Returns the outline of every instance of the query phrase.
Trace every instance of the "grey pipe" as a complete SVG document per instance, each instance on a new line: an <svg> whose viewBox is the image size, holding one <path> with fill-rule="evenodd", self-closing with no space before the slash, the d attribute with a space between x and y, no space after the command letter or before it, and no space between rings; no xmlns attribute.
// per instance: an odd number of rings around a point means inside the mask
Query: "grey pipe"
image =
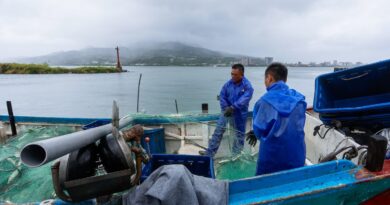
<svg viewBox="0 0 390 205"><path fill-rule="evenodd" d="M21 151L20 156L22 162L26 165L30 167L38 167L46 163L65 155L81 148L96 141L112 132L112 124L108 124L106 125L65 135L48 139L35 142L25 145ZM129 116L126 116L119 121L119 128L123 128L132 123L133 118Z"/></svg>

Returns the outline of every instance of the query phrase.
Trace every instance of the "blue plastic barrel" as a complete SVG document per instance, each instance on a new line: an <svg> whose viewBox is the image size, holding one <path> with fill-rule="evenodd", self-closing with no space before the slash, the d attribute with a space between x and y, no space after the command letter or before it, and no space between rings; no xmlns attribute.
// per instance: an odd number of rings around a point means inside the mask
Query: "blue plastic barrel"
<svg viewBox="0 0 390 205"><path fill-rule="evenodd" d="M156 129L148 130L144 130L144 134L141 140L141 143L142 147L148 151L148 147L145 141L145 137L149 137L150 139L149 146L151 155L152 154L166 153L165 143L165 139L164 128L158 128Z"/></svg>

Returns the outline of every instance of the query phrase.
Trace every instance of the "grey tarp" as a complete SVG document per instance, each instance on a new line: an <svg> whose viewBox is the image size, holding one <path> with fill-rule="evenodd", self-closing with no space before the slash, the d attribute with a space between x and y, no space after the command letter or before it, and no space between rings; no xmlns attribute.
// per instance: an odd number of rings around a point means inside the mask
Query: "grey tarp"
<svg viewBox="0 0 390 205"><path fill-rule="evenodd" d="M127 193L123 195L123 204L128 205L142 205L146 204L151 205L214 205L219 204L223 205L228 204L228 181L221 181L191 174L189 170L184 165L165 165L156 170L140 185L131 190Z"/></svg>

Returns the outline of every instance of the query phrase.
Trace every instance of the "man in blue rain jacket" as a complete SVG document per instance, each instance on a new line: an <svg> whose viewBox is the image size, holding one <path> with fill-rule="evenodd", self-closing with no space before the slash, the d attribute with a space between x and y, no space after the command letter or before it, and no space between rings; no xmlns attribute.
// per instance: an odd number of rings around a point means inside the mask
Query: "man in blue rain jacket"
<svg viewBox="0 0 390 205"><path fill-rule="evenodd" d="M213 157L217 151L221 142L224 132L225 132L227 123L231 123L234 127L235 137L232 150L234 155L239 154L243 148L244 144L245 136L245 126L248 112L249 102L252 99L253 89L248 79L244 77L244 66L241 64L233 64L231 72L231 80L225 83L220 93L220 105L222 113L217 123L217 126L212 137L209 141L208 145L208 149L204 152L201 151L200 154L205 154Z"/></svg>
<svg viewBox="0 0 390 205"><path fill-rule="evenodd" d="M266 68L265 75L265 84L268 92L262 96L256 103L253 112L253 130L247 136L247 141L254 146L259 139L260 145L259 157L257 163L256 175L260 175L304 166L306 152L304 138L304 131L306 104L304 96L293 89L291 89L286 85L288 70L282 63L273 63Z"/></svg>

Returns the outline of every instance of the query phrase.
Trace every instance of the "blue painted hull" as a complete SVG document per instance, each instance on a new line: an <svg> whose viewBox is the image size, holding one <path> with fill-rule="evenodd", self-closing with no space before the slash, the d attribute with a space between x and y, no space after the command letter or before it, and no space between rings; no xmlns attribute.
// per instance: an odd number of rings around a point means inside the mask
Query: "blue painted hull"
<svg viewBox="0 0 390 205"><path fill-rule="evenodd" d="M296 169L247 179L239 180L230 183L229 192L229 204L359 204L390 188L390 176L360 175L366 171L366 170L353 164L352 162L344 160L340 160Z"/></svg>
<svg viewBox="0 0 390 205"><path fill-rule="evenodd" d="M390 187L390 161L385 162L385 170L380 173L372 173L361 167L356 166L351 161L340 160L301 168L267 175L234 181L230 182L229 192L229 204L359 204L389 189ZM167 123L173 123L216 120L218 115L201 115L157 116L133 115L133 124L143 124L145 125ZM74 124L85 125L97 120L110 120L108 119L64 118L34 117L16 117L17 122L51 123L54 124ZM0 121L8 121L8 116L0 116ZM53 203L58 204L68 204L56 199ZM84 203L87 204L93 204L96 202L92 200ZM390 201L384 203L390 204Z"/></svg>

